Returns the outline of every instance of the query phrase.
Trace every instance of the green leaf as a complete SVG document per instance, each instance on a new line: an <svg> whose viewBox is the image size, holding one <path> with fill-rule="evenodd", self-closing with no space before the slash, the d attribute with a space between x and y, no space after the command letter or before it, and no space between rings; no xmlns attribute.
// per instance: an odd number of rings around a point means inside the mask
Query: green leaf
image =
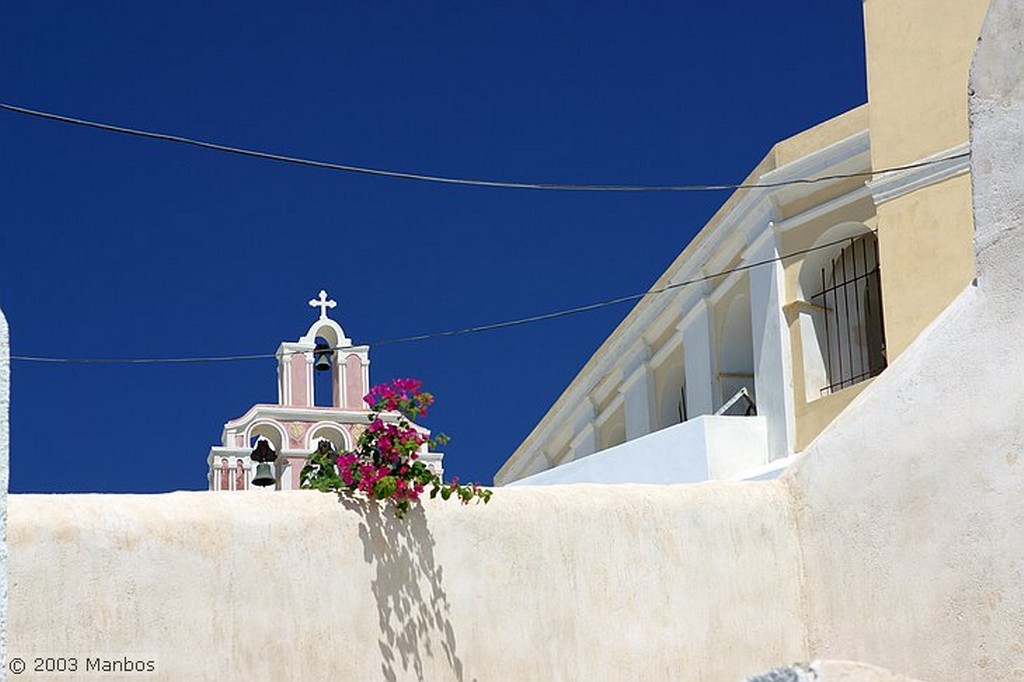
<svg viewBox="0 0 1024 682"><path fill-rule="evenodd" d="M396 480L394 476L384 476L375 483L373 490L374 497L377 499L387 499L393 494L396 488Z"/></svg>

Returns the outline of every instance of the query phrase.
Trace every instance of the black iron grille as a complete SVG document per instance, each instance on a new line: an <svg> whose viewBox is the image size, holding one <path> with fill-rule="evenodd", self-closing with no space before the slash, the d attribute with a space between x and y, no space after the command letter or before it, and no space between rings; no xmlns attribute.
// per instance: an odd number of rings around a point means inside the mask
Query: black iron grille
<svg viewBox="0 0 1024 682"><path fill-rule="evenodd" d="M820 310L823 323L822 336L824 343L822 349L828 384L820 390L823 395L831 393L879 374L887 365L885 345L877 238L872 234L857 237L832 260L829 266L821 270L821 292L811 297L811 302Z"/></svg>

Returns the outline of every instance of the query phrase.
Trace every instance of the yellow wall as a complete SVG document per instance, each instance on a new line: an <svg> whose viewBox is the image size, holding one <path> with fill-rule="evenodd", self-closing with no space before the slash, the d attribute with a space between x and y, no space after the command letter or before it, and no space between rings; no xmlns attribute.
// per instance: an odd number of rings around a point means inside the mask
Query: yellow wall
<svg viewBox="0 0 1024 682"><path fill-rule="evenodd" d="M911 163L968 142L967 106L969 65L989 0L868 0L864 2L872 161L875 171ZM892 361L919 333L975 276L971 240L973 225L969 178L964 175L882 203L877 209L888 356Z"/></svg>
<svg viewBox="0 0 1024 682"><path fill-rule="evenodd" d="M989 0L865 0L864 4L872 157L875 169L908 163L964 142L967 138L967 87L970 62Z"/></svg>
<svg viewBox="0 0 1024 682"><path fill-rule="evenodd" d="M969 284L975 273L972 241L974 228L971 212L970 175L961 175L901 197L878 207L879 246L888 357L890 361L903 351L934 318Z"/></svg>

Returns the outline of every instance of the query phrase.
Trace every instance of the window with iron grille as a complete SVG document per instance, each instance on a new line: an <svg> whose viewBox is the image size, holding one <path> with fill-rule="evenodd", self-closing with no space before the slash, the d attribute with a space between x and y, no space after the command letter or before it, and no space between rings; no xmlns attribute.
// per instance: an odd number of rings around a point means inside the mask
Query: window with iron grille
<svg viewBox="0 0 1024 682"><path fill-rule="evenodd" d="M821 291L810 299L820 312L822 350L828 384L820 389L822 395L832 393L879 374L887 365L885 345L877 238L873 233L854 238L826 267L821 269Z"/></svg>

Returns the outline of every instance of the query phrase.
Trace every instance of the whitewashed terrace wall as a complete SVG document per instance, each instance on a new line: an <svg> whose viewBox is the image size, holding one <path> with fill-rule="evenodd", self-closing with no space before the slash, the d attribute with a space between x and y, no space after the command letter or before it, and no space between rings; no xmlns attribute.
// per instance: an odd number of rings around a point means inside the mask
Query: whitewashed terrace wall
<svg viewBox="0 0 1024 682"><path fill-rule="evenodd" d="M152 660L162 680L500 680L732 680L806 657L799 585L799 554L786 491L781 484L712 483L693 486L576 486L500 490L486 507L434 501L402 522L331 495L304 491L275 493L179 493L149 496L118 495L14 496L11 501L11 554L10 653L27 659L44 655Z"/></svg>
<svg viewBox="0 0 1024 682"><path fill-rule="evenodd" d="M8 325L5 315L0 310L0 661L6 661L6 645L8 582L8 563L6 535L7 523L7 507L9 480L9 458L10 412L9 407L10 385L10 355ZM0 682L6 679L5 668L0 666Z"/></svg>

